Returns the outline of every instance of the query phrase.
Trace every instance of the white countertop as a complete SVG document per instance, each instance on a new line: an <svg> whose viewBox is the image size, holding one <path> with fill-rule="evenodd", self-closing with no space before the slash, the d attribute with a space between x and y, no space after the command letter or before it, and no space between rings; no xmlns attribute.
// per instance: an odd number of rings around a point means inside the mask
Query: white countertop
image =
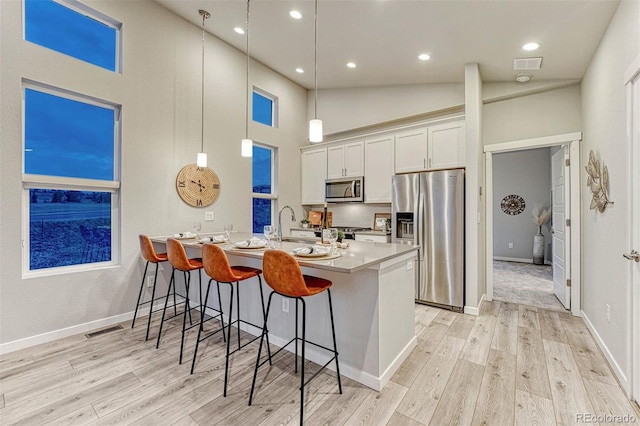
<svg viewBox="0 0 640 426"><path fill-rule="evenodd" d="M300 265L313 268L344 273L353 273L379 264L386 261L418 250L419 246L414 245L390 243L364 242L350 240L348 249L340 249L340 257L326 260L317 260L297 258ZM229 255L240 256L255 258L262 258L265 249L242 249L234 248L234 242L250 239L255 234L234 232L231 236L231 243L223 243L218 245ZM313 245L309 243L283 241L280 248L291 253L296 248ZM192 239L180 240L186 248L199 249L203 246ZM169 236L151 237L152 242L164 243ZM201 234L202 237L213 234Z"/></svg>

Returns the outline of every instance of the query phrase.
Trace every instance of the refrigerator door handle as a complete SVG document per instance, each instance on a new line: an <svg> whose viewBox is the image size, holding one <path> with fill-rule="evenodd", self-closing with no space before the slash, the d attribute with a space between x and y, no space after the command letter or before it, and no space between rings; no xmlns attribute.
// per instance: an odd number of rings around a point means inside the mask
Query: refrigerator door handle
<svg viewBox="0 0 640 426"><path fill-rule="evenodd" d="M419 250L420 256L421 261L424 257L424 248L422 238L422 229L421 229L424 224L424 194L420 191L418 202L418 218L417 223L414 224L414 233L417 237L414 237L414 243L418 244L421 246Z"/></svg>

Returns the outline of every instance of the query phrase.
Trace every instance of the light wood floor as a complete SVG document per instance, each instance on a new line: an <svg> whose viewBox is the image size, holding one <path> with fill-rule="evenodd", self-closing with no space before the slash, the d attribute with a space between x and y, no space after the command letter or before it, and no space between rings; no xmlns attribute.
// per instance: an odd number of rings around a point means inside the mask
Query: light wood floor
<svg viewBox="0 0 640 426"><path fill-rule="evenodd" d="M435 425L575 424L577 413L623 415L633 415L640 423L640 411L627 400L582 320L564 313L508 303L493 302L484 304L482 315L475 317L424 306L416 305L416 330L418 345L386 387L379 393L343 377L343 395L338 394L336 380L332 372L323 373L310 384L306 399L306 424ZM259 374L257 394L253 406L247 404L257 347L256 342L232 357L229 396L222 398L224 363L223 341L212 338L200 353L194 376L189 374L195 334L188 335L185 363L178 365L179 327L168 328L158 351L153 341L144 342L145 323L142 319L132 331L127 322L124 329L89 339L78 335L6 355L0 358L0 425L82 424L199 425L271 425L296 424L298 420L298 378L293 375L293 356L288 353L277 359L273 367L264 367Z"/></svg>

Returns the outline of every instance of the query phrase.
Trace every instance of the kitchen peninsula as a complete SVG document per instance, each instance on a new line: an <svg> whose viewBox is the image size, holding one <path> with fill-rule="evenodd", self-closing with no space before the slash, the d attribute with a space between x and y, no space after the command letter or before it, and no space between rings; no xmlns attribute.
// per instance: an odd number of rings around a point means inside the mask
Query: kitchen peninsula
<svg viewBox="0 0 640 426"><path fill-rule="evenodd" d="M341 250L341 257L325 260L299 259L303 273L331 280L337 343L341 374L376 390L381 390L416 345L414 314L415 262L418 246L397 244L350 241L349 248ZM269 319L270 342L278 346L285 344L294 334L295 308L292 303L289 313L282 310L280 299L275 297ZM231 264L261 268L264 250L251 250L235 248L233 243L221 245L229 258ZM258 290L246 285L243 289L241 312L241 317L257 324L262 322ZM307 322L307 337L321 345L330 346L331 332L325 321ZM306 300L311 317L320 318L329 314L326 297L311 297ZM329 355L310 346L307 350L308 359L322 366L329 359ZM202 245L190 239L182 241L190 255L197 256ZM309 244L284 240L279 248L288 252ZM230 240L239 241L250 239L252 234L234 233ZM151 239L158 245L157 249L162 250L166 237L156 237ZM242 328L246 331L257 335L260 331L252 327ZM228 302L228 296L225 292L222 296L224 307ZM194 285L192 297L197 300L197 289ZM164 270L165 277L168 281L170 270Z"/></svg>

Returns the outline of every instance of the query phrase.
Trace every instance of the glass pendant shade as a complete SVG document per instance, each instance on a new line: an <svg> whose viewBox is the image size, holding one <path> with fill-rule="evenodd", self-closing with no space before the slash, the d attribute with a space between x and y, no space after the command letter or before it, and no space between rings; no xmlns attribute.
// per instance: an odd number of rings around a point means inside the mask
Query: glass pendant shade
<svg viewBox="0 0 640 426"><path fill-rule="evenodd" d="M316 118L309 121L309 141L313 143L322 142L323 140L323 125L322 120Z"/></svg>
<svg viewBox="0 0 640 426"><path fill-rule="evenodd" d="M196 162L198 167L207 167L207 154L203 152L201 152L197 154L197 162Z"/></svg>
<svg viewBox="0 0 640 426"><path fill-rule="evenodd" d="M242 157L252 157L252 149L253 141L250 139L244 138L246 139L242 139L241 146L241 153Z"/></svg>

